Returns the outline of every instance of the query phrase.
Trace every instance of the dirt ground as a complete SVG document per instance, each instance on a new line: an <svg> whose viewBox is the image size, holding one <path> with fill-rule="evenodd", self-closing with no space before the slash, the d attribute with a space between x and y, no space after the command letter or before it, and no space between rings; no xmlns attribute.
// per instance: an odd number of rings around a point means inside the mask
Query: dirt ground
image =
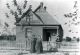
<svg viewBox="0 0 80 55"><path fill-rule="evenodd" d="M80 46L80 42L74 42L66 43L68 42L63 42L60 48L58 48L58 52L44 52L40 54L34 53L30 53L30 52L25 50L25 46L23 45L26 43L22 44L23 43L16 44L18 43L13 42L9 41L11 42L7 41L0 41L0 55L76 55L80 55L79 52L80 54L80 50L78 49L80 49L79 44ZM44 44L43 48L44 46L44 50L47 49L46 44ZM17 46L15 45L17 44ZM21 45L23 46L20 46Z"/></svg>
<svg viewBox="0 0 80 55"><path fill-rule="evenodd" d="M43 53L39 54L35 53L30 53L27 51L22 52L14 50L13 51L11 50L2 50L4 51L0 51L0 55L80 55L79 53L80 53L80 52L51 52Z"/></svg>

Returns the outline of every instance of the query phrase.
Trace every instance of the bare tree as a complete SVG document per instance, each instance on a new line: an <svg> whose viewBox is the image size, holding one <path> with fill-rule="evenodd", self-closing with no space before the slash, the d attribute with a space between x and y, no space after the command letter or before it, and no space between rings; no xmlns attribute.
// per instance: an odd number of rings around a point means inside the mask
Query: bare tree
<svg viewBox="0 0 80 55"><path fill-rule="evenodd" d="M16 23L17 23L21 20L22 16L25 16L24 12L25 13L26 12L27 4L27 0L23 0L24 2L22 6L19 6L22 4L19 4L17 0L12 0L12 2L11 0L12 4L8 3L6 3L6 6L9 11L10 12L5 13L6 18L8 18L9 19L11 15L14 16L16 22L14 22L14 25L16 25ZM9 31L7 30L9 26L9 24L7 23L7 22L3 24L5 24L4 29L6 26L6 31ZM25 28L24 27L23 25L21 29Z"/></svg>
<svg viewBox="0 0 80 55"><path fill-rule="evenodd" d="M15 9L16 7L16 10L15 10L11 8L11 4L7 3L6 6L9 10L9 13L5 13L6 17L9 18L10 18L10 15L14 16L14 17L16 21L14 24L14 25L20 21L21 17L27 15L23 13L27 12L25 11L27 7L27 0L24 0L24 2L23 6L20 6L17 1L18 0L13 0L12 3ZM9 26L6 22L5 25L6 27L10 27ZM23 26L22 25L22 27L23 27Z"/></svg>
<svg viewBox="0 0 80 55"><path fill-rule="evenodd" d="M18 3L17 0L13 0L12 2L14 6L14 8L15 6L17 10L15 12L13 8L12 10L11 7L9 3L6 4L7 8L10 10L10 14L14 16L16 21L16 23L20 21L19 20L24 13L23 11L27 8L27 0L24 0L24 3L22 8ZM9 14L7 13L5 13L6 17L9 18Z"/></svg>
<svg viewBox="0 0 80 55"><path fill-rule="evenodd" d="M68 25L69 27L73 25L77 26L78 25L80 24L80 21L76 21L80 18L78 15L78 9L79 11L77 4L79 3L76 1L74 1L73 11L74 9L74 11L67 14L64 14L64 17L68 19L70 19L67 23L66 21L64 25ZM71 29L68 31L73 33ZM68 22L69 22L69 23L68 24ZM76 33L77 33L77 32L76 31Z"/></svg>

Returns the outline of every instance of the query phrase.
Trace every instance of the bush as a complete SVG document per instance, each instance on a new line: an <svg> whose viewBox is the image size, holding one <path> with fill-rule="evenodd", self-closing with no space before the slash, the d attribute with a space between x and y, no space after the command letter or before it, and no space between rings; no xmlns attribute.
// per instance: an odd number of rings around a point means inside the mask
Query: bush
<svg viewBox="0 0 80 55"><path fill-rule="evenodd" d="M0 40L3 40L4 39L1 35L0 38Z"/></svg>
<svg viewBox="0 0 80 55"><path fill-rule="evenodd" d="M16 40L16 35L7 35L3 34L0 36L0 40L12 40L10 41Z"/></svg>
<svg viewBox="0 0 80 55"><path fill-rule="evenodd" d="M5 40L7 36L8 35L3 34L0 36L0 40Z"/></svg>
<svg viewBox="0 0 80 55"><path fill-rule="evenodd" d="M66 37L66 41L71 41L71 37Z"/></svg>
<svg viewBox="0 0 80 55"><path fill-rule="evenodd" d="M7 38L7 40L11 40L12 41L16 40L16 35L8 35Z"/></svg>
<svg viewBox="0 0 80 55"><path fill-rule="evenodd" d="M79 38L77 38L77 42L79 42Z"/></svg>

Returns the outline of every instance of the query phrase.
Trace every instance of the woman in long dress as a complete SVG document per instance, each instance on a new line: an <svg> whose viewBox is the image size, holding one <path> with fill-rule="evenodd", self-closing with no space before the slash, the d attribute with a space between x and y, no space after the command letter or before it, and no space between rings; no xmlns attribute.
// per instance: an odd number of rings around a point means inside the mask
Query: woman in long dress
<svg viewBox="0 0 80 55"><path fill-rule="evenodd" d="M43 48L41 36L37 36L40 38L37 39L36 46L36 52L38 53L42 53L43 52Z"/></svg>
<svg viewBox="0 0 80 55"><path fill-rule="evenodd" d="M31 53L35 53L36 51L36 50L35 48L37 39L34 34L33 37L31 39L31 47L30 51Z"/></svg>

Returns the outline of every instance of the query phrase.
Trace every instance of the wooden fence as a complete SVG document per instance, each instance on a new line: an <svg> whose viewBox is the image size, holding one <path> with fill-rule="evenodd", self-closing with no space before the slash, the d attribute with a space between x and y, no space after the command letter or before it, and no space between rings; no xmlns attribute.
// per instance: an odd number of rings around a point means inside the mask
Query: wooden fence
<svg viewBox="0 0 80 55"><path fill-rule="evenodd" d="M60 43L52 42L48 43L50 42L43 42L43 49L47 50L50 46L49 47L50 43L53 48L56 47L60 49L78 49L79 47L79 43L75 42L77 43L71 42L64 42ZM0 41L0 49L22 49L27 50L26 45L26 41L25 43L23 42L10 41Z"/></svg>

